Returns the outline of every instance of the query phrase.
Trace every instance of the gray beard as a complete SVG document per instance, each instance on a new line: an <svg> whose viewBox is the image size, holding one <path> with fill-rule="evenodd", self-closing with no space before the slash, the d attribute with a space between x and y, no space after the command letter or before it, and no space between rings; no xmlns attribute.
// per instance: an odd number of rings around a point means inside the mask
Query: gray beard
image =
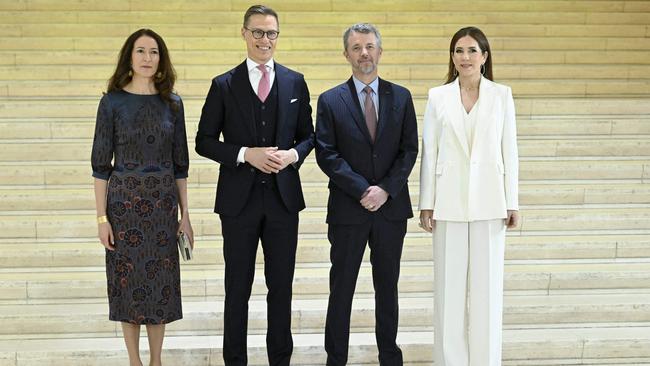
<svg viewBox="0 0 650 366"><path fill-rule="evenodd" d="M359 68L361 72L365 74L369 74L373 72L375 70L375 66L373 63L372 65L364 67L362 66Z"/></svg>

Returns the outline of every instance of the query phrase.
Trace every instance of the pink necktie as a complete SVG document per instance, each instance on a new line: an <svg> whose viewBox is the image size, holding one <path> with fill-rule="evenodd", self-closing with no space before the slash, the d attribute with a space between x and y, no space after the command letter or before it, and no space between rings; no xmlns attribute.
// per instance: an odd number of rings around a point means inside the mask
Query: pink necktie
<svg viewBox="0 0 650 366"><path fill-rule="evenodd" d="M376 134L377 124L377 118L375 106L372 97L372 87L367 86L363 89L366 94L364 104L365 121L370 134L371 139L374 143Z"/></svg>
<svg viewBox="0 0 650 366"><path fill-rule="evenodd" d="M258 92L257 94L260 101L264 103L269 94L270 88L269 73L267 70L266 65L261 64L256 67L262 72L262 77L259 83L258 88Z"/></svg>

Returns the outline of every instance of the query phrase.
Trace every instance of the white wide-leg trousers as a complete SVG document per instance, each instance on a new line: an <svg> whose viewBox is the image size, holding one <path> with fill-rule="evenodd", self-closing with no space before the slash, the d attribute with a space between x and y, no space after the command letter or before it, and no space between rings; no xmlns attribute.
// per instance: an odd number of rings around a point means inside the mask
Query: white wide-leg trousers
<svg viewBox="0 0 650 366"><path fill-rule="evenodd" d="M434 274L435 278L434 307L434 360L436 366L501 366L503 290L505 235L506 230L503 218L485 221L467 222L437 221L434 233Z"/></svg>

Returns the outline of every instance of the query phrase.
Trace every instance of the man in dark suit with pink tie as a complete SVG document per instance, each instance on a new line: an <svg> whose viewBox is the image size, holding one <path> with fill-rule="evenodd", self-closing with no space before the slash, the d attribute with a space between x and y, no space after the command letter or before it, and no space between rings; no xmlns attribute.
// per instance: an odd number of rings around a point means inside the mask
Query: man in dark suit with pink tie
<svg viewBox="0 0 650 366"><path fill-rule="evenodd" d="M270 365L289 366L293 347L291 328L291 303L298 230L298 214L305 206L298 170L314 144L309 91L302 75L274 62L273 55L279 34L278 16L271 8L256 4L247 10L241 32L247 46L247 59L237 67L213 79L202 112L196 139L196 153L220 163L220 169L214 211L220 215L222 229L225 272L224 334L223 353L225 365L247 365L247 332L248 306L254 274L257 248L260 239L263 249L268 311L267 350Z"/></svg>
<svg viewBox="0 0 650 366"><path fill-rule="evenodd" d="M382 53L381 36L372 24L355 24L344 33L344 55L352 67L352 76L348 81L321 94L318 101L316 129L316 156L318 164L329 178L329 195L327 219L329 240L331 244L330 292L325 333L325 348L328 354L327 365L338 366L347 364L351 307L359 270L366 244L371 248L370 256L375 294L376 334L380 365L403 365L402 354L396 343L398 324L398 283L401 255L408 218L413 216L407 183L408 177L414 165L418 150L417 122L411 95L407 89L379 78L377 66Z"/></svg>

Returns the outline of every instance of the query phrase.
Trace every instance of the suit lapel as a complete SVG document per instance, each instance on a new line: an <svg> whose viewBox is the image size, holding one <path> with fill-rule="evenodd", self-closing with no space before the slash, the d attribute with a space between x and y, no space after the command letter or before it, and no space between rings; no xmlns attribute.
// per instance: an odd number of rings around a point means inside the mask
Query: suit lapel
<svg viewBox="0 0 650 366"><path fill-rule="evenodd" d="M370 135L366 125L358 98L356 90L352 78L350 78L347 83L340 86L340 96L352 116L354 121L357 125L359 129L366 138L369 143L371 143Z"/></svg>
<svg viewBox="0 0 650 366"><path fill-rule="evenodd" d="M380 78L379 81L378 93L379 95L379 107L377 132L376 134L375 141L378 141L387 124L391 123L392 119L392 113L394 106L393 98L392 85Z"/></svg>
<svg viewBox="0 0 650 366"><path fill-rule="evenodd" d="M470 157L468 139L465 132L464 123L464 117L463 115L464 111L460 94L460 89L458 79L456 79L450 86L449 93L447 94L446 103L447 112L453 129L460 144L467 157Z"/></svg>
<svg viewBox="0 0 650 366"><path fill-rule="evenodd" d="M276 134L276 143L280 142L280 132L284 130L282 126L285 121L288 107L290 103L291 92L293 89L294 79L290 77L287 68L275 62L275 81L277 84L278 90L277 109L278 107Z"/></svg>
<svg viewBox="0 0 650 366"><path fill-rule="evenodd" d="M250 130L253 141L257 141L257 137L253 111L253 105L250 82L246 61L243 62L232 71L232 75L230 83L230 87L232 91L232 94L240 109L242 116L241 122Z"/></svg>

